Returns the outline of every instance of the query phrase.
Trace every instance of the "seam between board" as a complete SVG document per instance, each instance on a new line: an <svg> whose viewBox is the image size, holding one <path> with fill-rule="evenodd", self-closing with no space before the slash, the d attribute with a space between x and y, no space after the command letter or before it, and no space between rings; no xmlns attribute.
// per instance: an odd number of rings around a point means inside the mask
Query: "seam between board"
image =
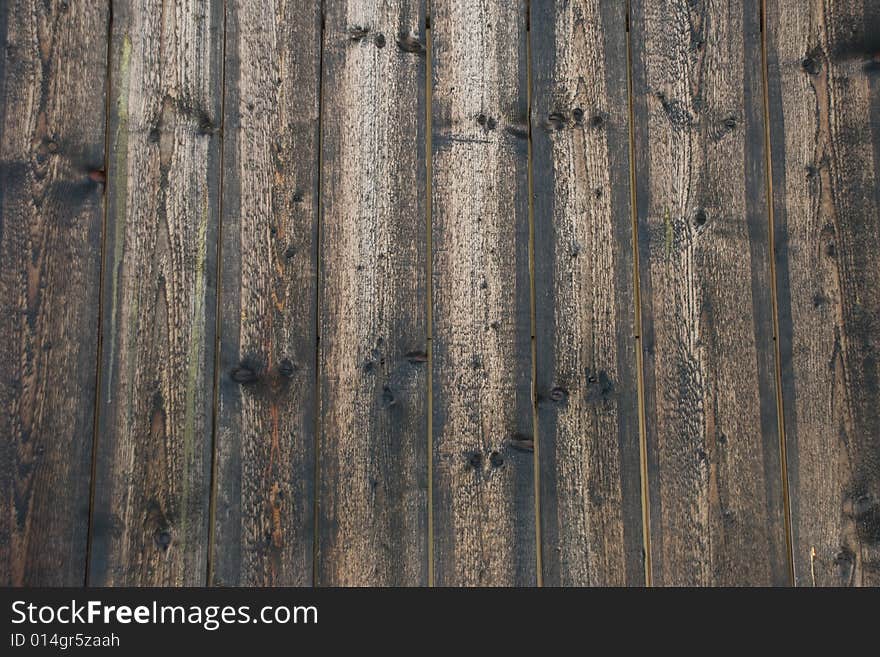
<svg viewBox="0 0 880 657"><path fill-rule="evenodd" d="M427 326L426 333L427 370L426 374L427 382L427 476L428 480L427 501L427 574L429 587L434 587L434 562L433 473L433 347L432 342L433 312L433 287L432 196L432 81L433 73L431 20L430 15L430 1L426 6L425 27L426 55L425 91L426 119L425 135L426 183L426 263Z"/></svg>
<svg viewBox="0 0 880 657"><path fill-rule="evenodd" d="M320 528L319 513L320 473L321 389L320 329L321 325L321 260L323 204L323 132L324 90L323 86L324 76L324 45L326 18L322 1L320 12L319 50L318 71L318 133L317 146L318 150L317 203L314 252L315 272L315 356L314 379L314 454L313 477L313 535L312 564L312 587L318 587L318 570L320 547L319 532Z"/></svg>
<svg viewBox="0 0 880 657"><path fill-rule="evenodd" d="M790 585L795 586L792 524L786 438L781 370L781 355L779 339L778 284L776 265L775 220L774 193L772 175L772 159L769 99L769 66L767 44L767 0L760 0L760 11L762 71L766 182L768 217L768 230L774 351L777 416L777 426L779 441L780 464L783 499L783 517L789 581Z"/></svg>
<svg viewBox="0 0 880 657"><path fill-rule="evenodd" d="M628 0L626 8L627 82L628 89L630 184L630 195L632 230L634 318L637 333L634 337L636 359L639 425L640 486L642 513L642 531L645 586L653 587L652 549L651 542L649 482L648 478L644 367L642 349L642 323L640 277L638 214L635 167L636 165L632 39L631 2Z"/></svg>
<svg viewBox="0 0 880 657"><path fill-rule="evenodd" d="M537 404L537 359L536 334L535 245L534 198L533 191L534 187L532 121L531 121L533 94L532 81L531 20L531 1L527 2L526 20L527 98L528 133L527 148L527 181L529 234L528 257L530 296L530 366L531 392L530 399L533 428L533 476L536 553L536 585L543 588L543 565L541 519L541 485L539 431Z"/></svg>
<svg viewBox="0 0 880 657"><path fill-rule="evenodd" d="M93 540L99 429L99 425L102 393L101 379L103 356L103 323L105 311L104 305L106 260L108 255L107 244L107 230L109 206L109 191L110 179L108 174L110 150L110 116L112 81L112 49L113 19L113 1L108 0L107 41L106 55L104 148L103 161L104 179L100 268L99 274L98 327L95 381L95 399L93 413L93 429L89 492L89 510L86 535L86 550L83 586L88 587L91 571L91 553Z"/></svg>
<svg viewBox="0 0 880 657"><path fill-rule="evenodd" d="M208 525L205 585L211 586L214 573L214 540L217 488L217 471L218 449L217 432L219 401L219 383L221 340L222 251L223 237L222 230L223 226L225 167L225 149L226 135L225 131L226 111L226 57L228 33L227 28L227 5L223 4L223 39L221 53L221 93L219 163L217 237L217 261L215 271L215 324L212 405L211 445L211 456Z"/></svg>

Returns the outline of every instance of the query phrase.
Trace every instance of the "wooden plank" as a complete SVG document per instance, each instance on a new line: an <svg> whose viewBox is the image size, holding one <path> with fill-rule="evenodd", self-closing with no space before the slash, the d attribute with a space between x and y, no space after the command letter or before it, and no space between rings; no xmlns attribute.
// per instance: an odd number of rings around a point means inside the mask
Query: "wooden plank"
<svg viewBox="0 0 880 657"><path fill-rule="evenodd" d="M0 91L0 308L0 488L0 584L7 586L81 586L85 578L97 351L95 327L99 314L100 258L103 215L106 57L108 9L102 3L47 3L17 0L0 4Z"/></svg>
<svg viewBox="0 0 880 657"><path fill-rule="evenodd" d="M549 585L643 585L644 579L640 473L632 217L630 186L626 5L616 0L578 0L568 3L533 3L531 7L533 189L535 254L536 360L541 476L541 527L544 584Z"/></svg>
<svg viewBox="0 0 880 657"><path fill-rule="evenodd" d="M222 5L206 0L187 0L171 4L159 0L114 3L111 42L110 134L111 154L108 170L108 213L104 273L104 320L90 580L93 585L198 585L206 582L215 320L216 241L218 220L220 140Z"/></svg>
<svg viewBox="0 0 880 657"><path fill-rule="evenodd" d="M527 42L525 1L488 0L473 4L436 0L432 1L432 151L433 373L433 497L435 582L440 585L528 585L536 583L536 554L531 373L528 190Z"/></svg>
<svg viewBox="0 0 880 657"><path fill-rule="evenodd" d="M659 585L764 585L788 583L776 400L762 92L760 5L736 0L635 0L632 5L633 88L643 345L653 579Z"/></svg>
<svg viewBox="0 0 880 657"><path fill-rule="evenodd" d="M318 584L338 585L415 585L427 583L427 361L425 110L425 8L422 0L346 0L325 6L323 89L323 148L320 301L320 455Z"/></svg>
<svg viewBox="0 0 880 657"><path fill-rule="evenodd" d="M236 0L227 5L223 177L220 346L218 389L215 525L211 583L219 585L311 586L314 542L315 390L318 152L321 27L320 3L280 2L272 5Z"/></svg>
<svg viewBox="0 0 880 657"><path fill-rule="evenodd" d="M875 1L843 0L804 3L792 0L767 0L768 81L779 295L780 347L792 521L793 559L797 585L880 585L880 396L878 362L880 347L880 54L880 7Z"/></svg>

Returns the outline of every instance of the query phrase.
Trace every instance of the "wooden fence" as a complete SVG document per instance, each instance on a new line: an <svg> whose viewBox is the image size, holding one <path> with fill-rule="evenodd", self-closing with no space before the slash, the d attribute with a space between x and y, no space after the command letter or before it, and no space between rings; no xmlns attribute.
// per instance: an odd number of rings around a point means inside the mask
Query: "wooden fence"
<svg viewBox="0 0 880 657"><path fill-rule="evenodd" d="M0 5L0 128L0 583L16 585L880 585L880 4L874 0L391 0L10 0Z"/></svg>

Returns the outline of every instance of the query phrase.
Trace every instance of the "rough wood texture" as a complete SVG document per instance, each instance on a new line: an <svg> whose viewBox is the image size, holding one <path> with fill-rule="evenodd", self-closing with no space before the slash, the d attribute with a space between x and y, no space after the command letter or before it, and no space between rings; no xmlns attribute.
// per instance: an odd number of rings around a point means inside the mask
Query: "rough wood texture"
<svg viewBox="0 0 880 657"><path fill-rule="evenodd" d="M433 494L435 550L435 582L440 585L531 585L536 583L536 549L533 471L533 433L531 389L528 186L527 181L528 153L526 10L524 1L486 0L476 3L434 0L432 4L433 87L432 118L433 342Z"/></svg>
<svg viewBox="0 0 880 657"><path fill-rule="evenodd" d="M427 346L424 2L416 0L350 0L328 3L325 9L323 92L323 147L320 300L320 454L318 583L337 585L415 585L427 583Z"/></svg>
<svg viewBox="0 0 880 657"><path fill-rule="evenodd" d="M880 5L870 0L832 0L821 1L769 0L767 4L768 75L779 296L780 345L792 519L795 580L798 585L880 585L880 398L878 360L880 345L880 150Z"/></svg>
<svg viewBox="0 0 880 657"><path fill-rule="evenodd" d="M314 536L316 258L321 3L279 2L273 6L242 0L227 4L221 286L221 310L215 519L213 585L302 586L312 584Z"/></svg>
<svg viewBox="0 0 880 657"><path fill-rule="evenodd" d="M206 0L184 0L174 3L142 0L114 3L111 54L109 196L104 271L104 317L90 583L97 585L197 585L205 583L208 531L215 312L216 238L218 221L221 83L222 5Z"/></svg>
<svg viewBox="0 0 880 657"><path fill-rule="evenodd" d="M545 585L620 585L644 583L633 277L633 238L629 172L629 123L625 4L616 0L576 0L569 3L533 3L531 9L533 184L534 193L537 380L541 481L542 559Z"/></svg>
<svg viewBox="0 0 880 657"><path fill-rule="evenodd" d="M642 303L651 534L654 583L662 585L766 585L788 583L776 402L762 92L760 5L740 0L634 0L632 7L633 86L641 296Z"/></svg>
<svg viewBox="0 0 880 657"><path fill-rule="evenodd" d="M108 10L103 3L46 3L20 0L0 3L0 94L0 388L0 586L82 586L85 576L94 409L100 279L100 256L103 215L103 174Z"/></svg>

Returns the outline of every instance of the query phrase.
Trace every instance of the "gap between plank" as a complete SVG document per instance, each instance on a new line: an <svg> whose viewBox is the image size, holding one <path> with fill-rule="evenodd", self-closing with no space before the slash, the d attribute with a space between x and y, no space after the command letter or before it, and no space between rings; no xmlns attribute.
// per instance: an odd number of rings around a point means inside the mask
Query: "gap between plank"
<svg viewBox="0 0 880 657"><path fill-rule="evenodd" d="M86 557L83 586L88 586L91 567L91 553L94 524L94 503L96 488L97 454L101 398L101 377L103 353L103 341L104 293L105 289L104 276L107 253L106 246L109 196L108 189L110 182L108 174L110 142L110 122L113 20L113 1L109 0L108 7L105 90L105 120L103 166L104 174L101 250L101 266L99 276L98 325L95 381L95 399L93 413L93 429L90 471L89 508L87 534Z"/></svg>
<svg viewBox="0 0 880 657"><path fill-rule="evenodd" d="M529 243L528 249L529 259L530 303L531 399L533 430L533 472L537 587L543 587L541 516L541 491L539 431L537 407L537 397L536 314L535 261L535 238L533 184L533 154L531 114L532 110L532 68L530 23L531 17L531 2L528 2L526 16L527 83L528 131L527 156L527 176Z"/></svg>
<svg viewBox="0 0 880 657"><path fill-rule="evenodd" d="M778 287L776 267L775 218L772 173L772 161L769 104L769 71L766 26L767 19L766 0L760 0L760 21L762 68L764 129L765 127L766 185L769 229L768 233L771 285L771 293L776 390L777 418L783 498L783 516L790 585L795 585L792 529L785 426L781 371L781 356L779 344Z"/></svg>
<svg viewBox="0 0 880 657"><path fill-rule="evenodd" d="M205 586L211 586L213 580L214 562L214 540L217 485L217 433L219 398L219 383L221 340L221 305L222 283L221 273L223 234L223 218L225 163L226 75L227 24L227 8L224 2L223 11L223 29L221 79L221 90L219 164L219 180L217 234L217 261L215 271L215 329L213 375L212 406L210 486L208 516L209 520Z"/></svg>
<svg viewBox="0 0 880 657"><path fill-rule="evenodd" d="M426 59L425 83L426 87L425 99L426 109L425 155L426 161L426 267L427 324L426 333L427 375L427 457L426 461L428 470L427 511L428 522L427 535L428 587L434 587L433 512L433 351L432 347L433 297L432 199L432 46L430 6L428 2L425 21Z"/></svg>
<svg viewBox="0 0 880 657"><path fill-rule="evenodd" d="M631 4L628 0L626 8L627 80L628 89L630 178L633 264L633 275L636 335L634 337L636 358L639 426L640 465L640 486L642 510L643 545L645 576L645 585L650 588L653 584L650 520L650 507L648 475L644 371L642 348L642 329L638 221L635 167L635 130L634 115L633 64L631 34Z"/></svg>
<svg viewBox="0 0 880 657"><path fill-rule="evenodd" d="M320 10L319 61L318 100L318 145L317 206L315 238L314 242L316 275L315 280L315 337L314 398L314 455L313 478L313 540L312 583L313 587L318 586L319 538L320 450L321 408L320 346L321 310L321 258L323 203L323 128L324 94L323 83L324 76L323 64L325 25L326 20L323 3Z"/></svg>

